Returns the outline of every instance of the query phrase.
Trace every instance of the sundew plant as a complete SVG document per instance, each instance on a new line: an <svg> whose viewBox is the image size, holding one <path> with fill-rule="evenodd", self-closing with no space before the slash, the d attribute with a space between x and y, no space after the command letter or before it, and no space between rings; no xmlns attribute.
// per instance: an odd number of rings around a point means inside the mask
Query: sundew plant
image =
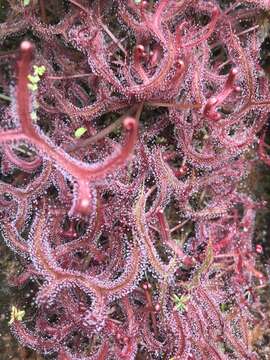
<svg viewBox="0 0 270 360"><path fill-rule="evenodd" d="M257 291L269 282L266 272L256 266L256 253L263 251L253 243L256 211L267 205L250 194L243 185L259 159L270 166L268 123L270 108L270 93L268 77L262 68L260 57L264 26L269 15L269 0L158 0L33 0L25 1L7 0L2 2L0 30L1 51L0 56L0 147L1 163L0 192L0 225L3 239L20 260L22 271L12 278L13 285L21 287L34 283L33 308L18 308L11 303L10 330L20 343L35 350L46 358L61 360L225 360L229 359L250 360L260 359L253 348L250 334L253 328L265 320Z"/></svg>

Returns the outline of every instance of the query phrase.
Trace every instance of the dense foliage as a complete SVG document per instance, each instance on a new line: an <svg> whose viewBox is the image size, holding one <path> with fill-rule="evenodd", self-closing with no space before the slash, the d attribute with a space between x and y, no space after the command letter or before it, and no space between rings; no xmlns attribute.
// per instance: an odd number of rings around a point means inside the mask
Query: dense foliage
<svg viewBox="0 0 270 360"><path fill-rule="evenodd" d="M259 35L269 1L167 0L152 1L116 0L22 1L6 0L1 18L0 37L4 51L0 53L1 119L0 143L1 147L1 231L9 247L20 256L24 271L12 280L19 287L31 280L38 284L35 315L30 316L17 308L12 308L11 329L21 343L55 359L178 359L185 360L258 359L252 350L249 331L258 320L253 311L260 313L260 302L255 290L267 282L266 276L256 269L255 254L263 249L252 244L256 210L265 204L254 201L241 184L252 169L257 156L269 164L264 126L269 116L270 97L268 80L261 68L259 59L261 39Z"/></svg>

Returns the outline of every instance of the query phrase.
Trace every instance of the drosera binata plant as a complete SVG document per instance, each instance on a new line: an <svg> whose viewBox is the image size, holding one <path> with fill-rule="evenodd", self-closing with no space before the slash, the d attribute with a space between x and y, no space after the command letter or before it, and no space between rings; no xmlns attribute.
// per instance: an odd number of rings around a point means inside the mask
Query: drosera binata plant
<svg viewBox="0 0 270 360"><path fill-rule="evenodd" d="M265 127L269 116L270 102L268 78L263 76L259 63L260 43L258 18L265 13L265 4L254 1L239 1L234 4L211 0L182 1L166 0L153 1L115 0L86 2L73 0L64 2L48 0L39 2L20 3L16 8L10 5L6 20L0 25L0 38L6 45L20 33L18 54L13 51L0 55L0 66L11 76L0 76L1 92L7 95L10 87L15 85L12 104L0 97L1 109L0 139L1 155L0 201L1 205L1 232L6 243L21 260L23 271L14 277L17 285L27 287L30 280L36 284L34 316L25 322L22 311L12 307L11 330L20 343L56 360L115 359L119 360L148 359L203 360L258 359L249 337L253 326L264 323L259 300L259 289L267 284L267 275L256 268L256 248L252 245L256 213L262 204L240 186L254 167L258 156L268 163Z"/></svg>

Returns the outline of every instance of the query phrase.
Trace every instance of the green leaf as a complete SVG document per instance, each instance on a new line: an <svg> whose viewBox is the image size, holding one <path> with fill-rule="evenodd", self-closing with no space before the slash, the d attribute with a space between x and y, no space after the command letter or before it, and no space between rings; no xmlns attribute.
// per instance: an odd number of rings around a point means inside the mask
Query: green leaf
<svg viewBox="0 0 270 360"><path fill-rule="evenodd" d="M38 87L37 84L33 84L29 83L30 84L27 84L29 89L33 92L37 91Z"/></svg>
<svg viewBox="0 0 270 360"><path fill-rule="evenodd" d="M25 311L24 310L20 310L14 306L12 306L10 319L9 324L10 326L15 320L19 321L23 321L22 320L25 314Z"/></svg>
<svg viewBox="0 0 270 360"><path fill-rule="evenodd" d="M85 127L81 127L77 129L76 130L74 134L77 139L79 139L81 136L87 132L87 129Z"/></svg>
<svg viewBox="0 0 270 360"><path fill-rule="evenodd" d="M222 312L226 312L227 308L227 305L225 303L221 303L220 306L220 308Z"/></svg>
<svg viewBox="0 0 270 360"><path fill-rule="evenodd" d="M32 76L34 75L28 75L28 80L31 82L29 83L36 84L40 81L40 77L37 75Z"/></svg>
<svg viewBox="0 0 270 360"><path fill-rule="evenodd" d="M23 5L26 6L30 5L30 0L23 0Z"/></svg>
<svg viewBox="0 0 270 360"><path fill-rule="evenodd" d="M176 309L180 312L182 313L183 312L186 310L186 306L190 298L190 297L185 295L181 295L180 297L175 294L174 293L172 299L175 304Z"/></svg>
<svg viewBox="0 0 270 360"><path fill-rule="evenodd" d="M220 308L221 312L224 312L222 313L230 311L233 305L231 302L227 302L223 303L220 303Z"/></svg>
<svg viewBox="0 0 270 360"><path fill-rule="evenodd" d="M34 75L40 76L44 75L45 71L46 71L46 67L42 65L43 66L39 66L35 65L33 66L34 68Z"/></svg>

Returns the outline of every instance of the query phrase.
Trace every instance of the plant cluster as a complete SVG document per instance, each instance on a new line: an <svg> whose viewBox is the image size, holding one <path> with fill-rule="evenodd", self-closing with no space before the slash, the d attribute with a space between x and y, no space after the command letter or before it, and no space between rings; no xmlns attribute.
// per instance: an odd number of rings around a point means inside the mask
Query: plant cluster
<svg viewBox="0 0 270 360"><path fill-rule="evenodd" d="M24 270L12 280L15 285L21 286L33 281L37 285L35 314L12 307L11 330L22 344L58 360L109 359L160 359L188 360L257 359L249 336L251 327L263 319L257 289L267 284L267 276L256 269L255 254L262 250L252 244L256 210L263 205L252 198L242 184L254 165L258 140L258 154L265 162L270 163L263 129L269 116L270 101L268 80L260 66L260 30L266 16L268 1L168 0L151 1L117 0L20 1L7 0L0 28L0 38L7 51L0 53L1 119L0 143L1 147L1 232L8 246L20 257Z"/></svg>

